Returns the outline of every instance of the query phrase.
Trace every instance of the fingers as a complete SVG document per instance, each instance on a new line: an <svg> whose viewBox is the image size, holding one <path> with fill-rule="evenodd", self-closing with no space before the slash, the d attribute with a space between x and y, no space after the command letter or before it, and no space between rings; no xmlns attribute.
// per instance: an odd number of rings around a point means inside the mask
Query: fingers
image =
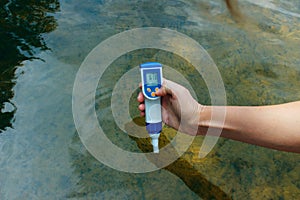
<svg viewBox="0 0 300 200"><path fill-rule="evenodd" d="M140 116L143 116L141 117L145 116L145 104L143 103L144 101L144 94L143 96L142 92L139 92L137 99L137 100L140 104L138 107L138 108L140 111Z"/></svg>
<svg viewBox="0 0 300 200"><path fill-rule="evenodd" d="M144 111L145 109L145 104L140 104L138 107L138 108L140 111Z"/></svg>
<svg viewBox="0 0 300 200"><path fill-rule="evenodd" d="M137 100L139 103L143 103L144 101L144 94L143 96L142 92L139 92L137 99Z"/></svg>
<svg viewBox="0 0 300 200"><path fill-rule="evenodd" d="M145 116L145 104L140 104L138 107L139 111L140 109L140 114L141 116Z"/></svg>
<svg viewBox="0 0 300 200"><path fill-rule="evenodd" d="M169 89L173 87L172 83L174 82L165 79L164 78L162 87L157 91L155 92L156 96L161 96L172 95L173 93L172 89ZM139 92L138 96L137 97L137 101L141 104L138 107L139 111L140 109L140 114L141 116L145 116L145 106L144 102L145 98L142 92ZM142 84L140 82L139 87L142 88Z"/></svg>
<svg viewBox="0 0 300 200"><path fill-rule="evenodd" d="M173 94L172 90L167 86L170 85L171 87L173 82L172 82L166 79L163 80L163 84L162 86L159 90L155 92L156 96L164 96L168 94L171 95ZM144 102L144 96L141 91L138 95L137 99L140 103ZM142 83L139 83L139 88L142 89Z"/></svg>
<svg viewBox="0 0 300 200"><path fill-rule="evenodd" d="M140 112L140 116L143 117L145 116L145 112Z"/></svg>
<svg viewBox="0 0 300 200"><path fill-rule="evenodd" d="M164 96L168 94L171 95L174 93L172 91L169 87L169 86L171 82L169 80L165 79L164 79L162 87L155 93L157 96Z"/></svg>

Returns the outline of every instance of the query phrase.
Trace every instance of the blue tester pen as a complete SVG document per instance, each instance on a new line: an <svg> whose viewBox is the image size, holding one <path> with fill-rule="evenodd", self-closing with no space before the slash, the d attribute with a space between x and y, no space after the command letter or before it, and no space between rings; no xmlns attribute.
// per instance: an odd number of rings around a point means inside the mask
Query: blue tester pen
<svg viewBox="0 0 300 200"><path fill-rule="evenodd" d="M142 82L142 91L145 97L145 113L146 129L150 135L154 153L159 153L159 148L158 141L162 128L161 102L160 97L156 96L155 93L162 85L163 78L162 77L162 64L155 62L147 62L149 63L144 63L140 65L140 69Z"/></svg>

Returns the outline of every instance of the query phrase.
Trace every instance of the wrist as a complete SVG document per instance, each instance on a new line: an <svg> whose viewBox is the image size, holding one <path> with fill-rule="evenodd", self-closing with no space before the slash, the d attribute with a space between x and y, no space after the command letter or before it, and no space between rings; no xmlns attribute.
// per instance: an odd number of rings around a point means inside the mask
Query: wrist
<svg viewBox="0 0 300 200"><path fill-rule="evenodd" d="M184 126L185 130L181 130L184 132L189 134L190 135L198 135L199 133L199 129L201 125L202 121L199 119L202 118L201 114L205 108L206 107L198 103L193 105L196 105L193 110L195 111L193 112L191 112L189 117L187 118L190 119L186 122L188 123L180 122L183 123L183 128Z"/></svg>
<svg viewBox="0 0 300 200"><path fill-rule="evenodd" d="M217 130L224 129L227 125L225 121L226 115L226 107L224 106L202 106L202 108L200 112L198 134L201 135L205 135L207 132L208 128L212 128Z"/></svg>
<svg viewBox="0 0 300 200"><path fill-rule="evenodd" d="M202 105L199 113L198 124L199 128L208 128L210 124L211 116L211 106Z"/></svg>

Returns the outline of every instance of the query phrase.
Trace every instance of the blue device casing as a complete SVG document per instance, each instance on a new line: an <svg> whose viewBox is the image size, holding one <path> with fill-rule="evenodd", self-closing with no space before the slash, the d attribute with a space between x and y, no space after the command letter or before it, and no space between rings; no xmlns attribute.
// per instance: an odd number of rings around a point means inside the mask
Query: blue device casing
<svg viewBox="0 0 300 200"><path fill-rule="evenodd" d="M150 63L145 63L140 65L142 80L142 91L145 97L151 100L154 100L159 98L154 95L155 91L159 89L161 87L162 83L162 66L160 63L154 62L148 62ZM155 84L147 84L147 77L146 79L147 74L157 74L157 83Z"/></svg>
<svg viewBox="0 0 300 200"><path fill-rule="evenodd" d="M160 63L156 62L147 62L149 63L144 63L140 65L140 68L142 80L142 91L145 97L145 102L146 128L149 134L156 134L161 132L162 128L161 104L161 100L160 97L155 96L155 91L159 89L162 85L163 78L162 77L162 66ZM154 74L155 83L153 84L149 84L146 79L147 79L147 74Z"/></svg>

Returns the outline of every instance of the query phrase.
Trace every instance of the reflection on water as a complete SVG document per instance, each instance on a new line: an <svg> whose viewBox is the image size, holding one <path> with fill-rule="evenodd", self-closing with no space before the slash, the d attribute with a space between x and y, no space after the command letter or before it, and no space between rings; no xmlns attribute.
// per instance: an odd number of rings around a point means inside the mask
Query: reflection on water
<svg viewBox="0 0 300 200"><path fill-rule="evenodd" d="M56 22L53 16L48 15L59 10L59 3L57 0L45 1L34 1L18 0L12 1L4 0L0 2L0 44L1 42L0 51L0 90L1 94L0 99L0 132L8 126L12 126L11 121L17 108L11 101L14 95L13 88L15 84L15 71L17 67L21 65L22 61L35 58L35 54L39 51L48 49L41 34L53 31L56 27Z"/></svg>
<svg viewBox="0 0 300 200"><path fill-rule="evenodd" d="M83 2L78 0L59 1L9 1L1 3L1 72L0 76L2 115L8 121L0 120L1 130L11 122L14 129L4 130L0 137L0 199L297 199L300 195L300 156L296 154L276 151L221 138L213 151L204 160L198 159L198 153L203 137L196 137L189 150L175 162L161 170L144 174L132 174L119 172L106 166L92 157L82 144L75 129L71 109L72 90L74 78L81 63L90 50L100 42L112 35L131 28L153 26L170 28L186 34L200 43L210 54L221 72L226 89L228 105L265 105L298 100L300 96L300 48L299 1L255 1L239 0L239 6L245 18L245 23L237 23L228 12L224 1L217 0L167 1L105 1L91 0ZM125 150L137 152L149 151L149 144L147 140L128 137L115 123L110 106L112 89L122 75L140 63L148 60L166 63L181 73L190 81L200 102L209 105L210 99L205 84L202 79L184 59L170 53L152 49L131 52L118 58L105 72L98 85L96 96L97 101L95 106L99 122L112 142ZM139 118L135 98L136 90L130 100L130 114L135 121L126 124L130 131ZM166 144L174 137L175 131L165 127L161 145ZM10 122L14 115L16 121ZM43 51L50 47L51 51Z"/></svg>

